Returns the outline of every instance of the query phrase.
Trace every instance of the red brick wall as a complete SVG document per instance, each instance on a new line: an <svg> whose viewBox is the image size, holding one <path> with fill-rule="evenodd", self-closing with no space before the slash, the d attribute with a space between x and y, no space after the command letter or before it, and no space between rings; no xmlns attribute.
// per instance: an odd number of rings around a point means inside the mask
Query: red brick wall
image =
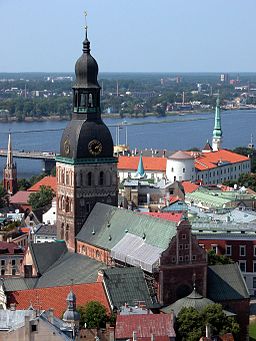
<svg viewBox="0 0 256 341"><path fill-rule="evenodd" d="M77 253L83 254L100 262L102 262L108 265L112 264L111 263L111 259L109 251L107 250L102 249L80 241L77 241Z"/></svg>

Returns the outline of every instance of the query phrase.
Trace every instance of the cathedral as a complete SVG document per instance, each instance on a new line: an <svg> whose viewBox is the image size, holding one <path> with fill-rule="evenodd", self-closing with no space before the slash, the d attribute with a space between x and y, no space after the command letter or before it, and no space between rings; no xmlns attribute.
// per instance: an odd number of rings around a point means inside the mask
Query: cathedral
<svg viewBox="0 0 256 341"><path fill-rule="evenodd" d="M60 154L56 159L57 193L57 234L59 239L65 240L69 249L76 251L76 245L75 238L96 203L99 202L117 206L118 194L117 171L117 159L113 155L113 142L111 134L108 128L101 119L100 96L100 87L97 79L98 73L98 65L95 59L90 55L90 43L87 36L87 27L86 34L83 44L83 52L81 56L77 61L75 67L76 80L73 89L73 106L72 119L64 131L60 143Z"/></svg>

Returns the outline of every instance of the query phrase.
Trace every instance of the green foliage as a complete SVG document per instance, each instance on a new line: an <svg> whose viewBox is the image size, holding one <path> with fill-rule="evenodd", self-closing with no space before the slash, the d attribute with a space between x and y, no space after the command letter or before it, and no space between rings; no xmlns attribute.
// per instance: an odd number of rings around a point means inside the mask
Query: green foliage
<svg viewBox="0 0 256 341"><path fill-rule="evenodd" d="M77 309L80 314L80 326L82 327L86 323L87 328L104 328L107 320L107 313L106 309L100 302L96 301L92 301L83 306L79 306Z"/></svg>
<svg viewBox="0 0 256 341"><path fill-rule="evenodd" d="M255 153L251 148L245 147L238 147L233 150L234 152L251 158L251 169L254 174L256 171L256 157Z"/></svg>
<svg viewBox="0 0 256 341"><path fill-rule="evenodd" d="M239 186L243 186L248 187L254 191L256 191L256 174L241 174L237 182Z"/></svg>
<svg viewBox="0 0 256 341"><path fill-rule="evenodd" d="M22 179L18 179L18 190L21 191L26 191L30 186L31 188L31 184L29 180L24 178L20 178Z"/></svg>
<svg viewBox="0 0 256 341"><path fill-rule="evenodd" d="M46 206L46 205L50 204L53 198L54 194L51 188L50 187L42 186L41 186L39 192L33 193L30 194L28 202L32 207L32 209L35 209Z"/></svg>
<svg viewBox="0 0 256 341"><path fill-rule="evenodd" d="M2 208L8 206L9 202L9 198L7 193L3 186L1 184L0 187L0 208Z"/></svg>
<svg viewBox="0 0 256 341"><path fill-rule="evenodd" d="M223 311L221 304L212 304L205 307L202 311L198 311L192 307L188 308L182 308L177 318L177 341L198 341L200 337L205 335L205 327L207 324L211 327L211 331L213 335L222 335L226 333L231 333L235 336L239 334L240 329L238 324L233 317L227 317Z"/></svg>
<svg viewBox="0 0 256 341"><path fill-rule="evenodd" d="M224 255L216 255L216 254L213 249L208 252L208 265L225 264L229 264L233 263L232 259Z"/></svg>

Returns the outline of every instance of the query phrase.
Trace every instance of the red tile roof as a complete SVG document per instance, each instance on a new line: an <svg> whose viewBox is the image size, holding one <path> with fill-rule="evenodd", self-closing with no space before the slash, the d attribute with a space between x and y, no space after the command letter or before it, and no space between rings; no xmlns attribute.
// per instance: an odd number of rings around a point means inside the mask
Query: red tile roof
<svg viewBox="0 0 256 341"><path fill-rule="evenodd" d="M161 341L167 340L166 337L175 337L175 332L173 326L173 314L148 314L144 315L142 314L140 315L117 315L115 335L116 339L125 339L132 338L134 330L137 334L137 338L146 341L153 334L156 340Z"/></svg>
<svg viewBox="0 0 256 341"><path fill-rule="evenodd" d="M245 156L232 152L228 150L223 149L218 151L212 152L201 153L195 160L195 166L198 170L202 171L203 170L212 169L217 167L219 162L237 163L250 160L249 159L249 158Z"/></svg>
<svg viewBox="0 0 256 341"><path fill-rule="evenodd" d="M37 192L39 191L41 186L51 187L54 192L56 193L57 187L57 182L56 177L52 176L46 176L31 187L28 190L28 192Z"/></svg>
<svg viewBox="0 0 256 341"><path fill-rule="evenodd" d="M66 300L67 296L70 291L70 286L61 286L59 287L54 287L34 289L25 290L17 291L12 292L8 297L8 306L12 303L16 303L17 309L27 309L31 303L34 308L39 308L46 310L50 308L54 308L54 316L61 317L67 306ZM78 284L72 286L73 292L75 293L76 297L77 306L86 304L91 301L98 301L103 304L106 308L109 313L110 311L109 305L104 291L103 283L91 283L89 284Z"/></svg>
<svg viewBox="0 0 256 341"><path fill-rule="evenodd" d="M182 215L182 213L164 212L145 212L144 214L157 218L158 218L170 221L178 223L181 219Z"/></svg>
<svg viewBox="0 0 256 341"><path fill-rule="evenodd" d="M29 195L32 194L26 191L18 191L17 193L10 197L10 203L13 204L26 204L28 203Z"/></svg>
<svg viewBox="0 0 256 341"><path fill-rule="evenodd" d="M166 164L167 158L163 157L148 157L144 156L142 157L143 161L144 170L147 171L156 171L165 172L166 168ZM118 170L131 170L136 171L138 167L140 156L119 156L118 163Z"/></svg>
<svg viewBox="0 0 256 341"><path fill-rule="evenodd" d="M198 189L199 185L197 185L189 181L183 181L182 183L185 193L191 193Z"/></svg>
<svg viewBox="0 0 256 341"><path fill-rule="evenodd" d="M0 244L0 255L2 254L7 255L7 254L11 255L16 254L21 254L25 253L23 251L16 243L12 242L7 242L1 241Z"/></svg>

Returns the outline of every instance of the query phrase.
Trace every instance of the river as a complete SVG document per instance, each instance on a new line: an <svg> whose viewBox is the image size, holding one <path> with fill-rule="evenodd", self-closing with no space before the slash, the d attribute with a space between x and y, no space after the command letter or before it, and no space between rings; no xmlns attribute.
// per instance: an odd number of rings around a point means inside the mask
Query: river
<svg viewBox="0 0 256 341"><path fill-rule="evenodd" d="M183 116L179 116L162 118L153 117L139 118L126 118L128 135L128 143L131 149L136 148L147 148L176 150L181 149L187 149L194 147L202 148L208 139L211 141L214 122L214 113L202 113L198 114L187 114ZM58 152L62 131L67 124L67 121L46 121L44 122L24 122L0 123L0 149L7 148L8 132L12 132L13 149L23 150L30 150L51 151ZM250 141L251 133L255 136L256 120L256 110L241 111L222 111L223 148L233 148L237 146L247 146ZM42 162L38 160L32 160L17 159L18 178L27 177L40 173L42 168ZM112 119L108 118L104 120L107 125L123 123L124 119ZM125 143L125 128L120 131L120 143ZM114 140L116 142L116 128L109 126ZM0 158L0 169L3 169L6 161L5 158ZM170 120L173 122L163 123L162 120ZM145 123L156 122L158 123L147 124Z"/></svg>

